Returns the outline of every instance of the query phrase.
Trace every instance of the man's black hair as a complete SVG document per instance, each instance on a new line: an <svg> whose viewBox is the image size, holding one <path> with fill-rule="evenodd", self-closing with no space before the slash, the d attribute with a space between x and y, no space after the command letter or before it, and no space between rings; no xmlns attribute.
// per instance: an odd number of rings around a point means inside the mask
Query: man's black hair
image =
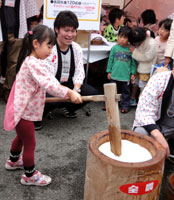
<svg viewBox="0 0 174 200"><path fill-rule="evenodd" d="M116 19L119 19L119 21L124 14L123 10L121 10L118 8L113 8L109 13L109 19L111 24L113 25Z"/></svg>
<svg viewBox="0 0 174 200"><path fill-rule="evenodd" d="M156 22L156 16L154 10L150 9L147 9L141 13L141 17L144 25L151 24L155 24Z"/></svg>
<svg viewBox="0 0 174 200"><path fill-rule="evenodd" d="M79 25L77 17L72 11L61 11L57 16L54 22L54 31L56 27L58 30L62 27L68 26L70 27L74 27L72 28L77 29Z"/></svg>

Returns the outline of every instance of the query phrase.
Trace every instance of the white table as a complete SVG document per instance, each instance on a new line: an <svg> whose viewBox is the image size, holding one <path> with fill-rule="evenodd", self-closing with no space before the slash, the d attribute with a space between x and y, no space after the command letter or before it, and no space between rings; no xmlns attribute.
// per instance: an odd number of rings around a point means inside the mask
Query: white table
<svg viewBox="0 0 174 200"><path fill-rule="evenodd" d="M95 62L106 58L109 57L110 49L111 51L112 46L116 44L116 42L109 42L109 45L104 44L100 45L90 45L89 63L93 63ZM82 48L83 54L83 59L85 65L87 62L88 52L88 48Z"/></svg>

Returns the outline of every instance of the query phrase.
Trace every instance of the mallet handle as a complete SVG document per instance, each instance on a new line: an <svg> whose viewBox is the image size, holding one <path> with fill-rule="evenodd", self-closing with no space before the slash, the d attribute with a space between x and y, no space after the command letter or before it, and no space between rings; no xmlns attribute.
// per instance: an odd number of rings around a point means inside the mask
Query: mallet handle
<svg viewBox="0 0 174 200"><path fill-rule="evenodd" d="M121 139L120 122L119 114L118 101L115 101L115 96L117 93L116 83L110 83L108 84L104 84L104 92L106 100L106 107L108 122L109 138L110 140L111 150L115 155L120 156L121 154L121 144L122 146Z"/></svg>
<svg viewBox="0 0 174 200"><path fill-rule="evenodd" d="M96 102L105 101L105 96L103 95L95 95L91 96L82 96L82 100L85 102L86 101L91 101ZM70 102L70 99L69 98L65 99L63 99L56 97L48 97L50 98L46 98L46 103L57 102ZM115 100L118 101L120 100L121 96L122 95L118 94L115 96Z"/></svg>

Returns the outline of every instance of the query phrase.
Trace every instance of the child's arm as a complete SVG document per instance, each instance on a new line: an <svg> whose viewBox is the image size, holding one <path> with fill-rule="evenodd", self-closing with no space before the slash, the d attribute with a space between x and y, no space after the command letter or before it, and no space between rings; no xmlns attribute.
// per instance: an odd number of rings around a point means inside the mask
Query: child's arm
<svg viewBox="0 0 174 200"><path fill-rule="evenodd" d="M56 96L62 98L66 98L69 92L69 89L66 87L62 86L59 82L45 67L42 62L36 59L34 59L28 58L28 63L26 64L29 71L29 76L31 76L34 82L39 86L45 90L50 94L54 96Z"/></svg>
<svg viewBox="0 0 174 200"><path fill-rule="evenodd" d="M107 77L110 81L111 78L111 75L112 69L114 62L114 55L115 49L114 51L115 47L116 46L112 47L109 57L106 71L108 73Z"/></svg>
<svg viewBox="0 0 174 200"><path fill-rule="evenodd" d="M108 73L107 76L108 80L111 80L111 73Z"/></svg>
<svg viewBox="0 0 174 200"><path fill-rule="evenodd" d="M132 57L131 59L131 83L134 84L135 82L135 76L134 76L136 72L136 64L134 59Z"/></svg>
<svg viewBox="0 0 174 200"><path fill-rule="evenodd" d="M136 64L134 59L132 57L131 59L131 74L134 75L135 75L136 71Z"/></svg>

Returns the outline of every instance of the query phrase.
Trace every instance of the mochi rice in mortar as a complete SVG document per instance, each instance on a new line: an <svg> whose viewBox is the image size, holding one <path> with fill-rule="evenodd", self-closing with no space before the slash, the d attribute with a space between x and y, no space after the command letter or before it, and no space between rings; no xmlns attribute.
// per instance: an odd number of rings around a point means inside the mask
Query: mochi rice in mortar
<svg viewBox="0 0 174 200"><path fill-rule="evenodd" d="M108 157L113 159L116 160L123 162L129 162L133 163L142 162L152 159L152 156L148 150L138 144L131 142L127 140L122 140L122 154L119 156L117 156L111 152L110 142L107 142L103 144L99 147L99 151L101 152Z"/></svg>

